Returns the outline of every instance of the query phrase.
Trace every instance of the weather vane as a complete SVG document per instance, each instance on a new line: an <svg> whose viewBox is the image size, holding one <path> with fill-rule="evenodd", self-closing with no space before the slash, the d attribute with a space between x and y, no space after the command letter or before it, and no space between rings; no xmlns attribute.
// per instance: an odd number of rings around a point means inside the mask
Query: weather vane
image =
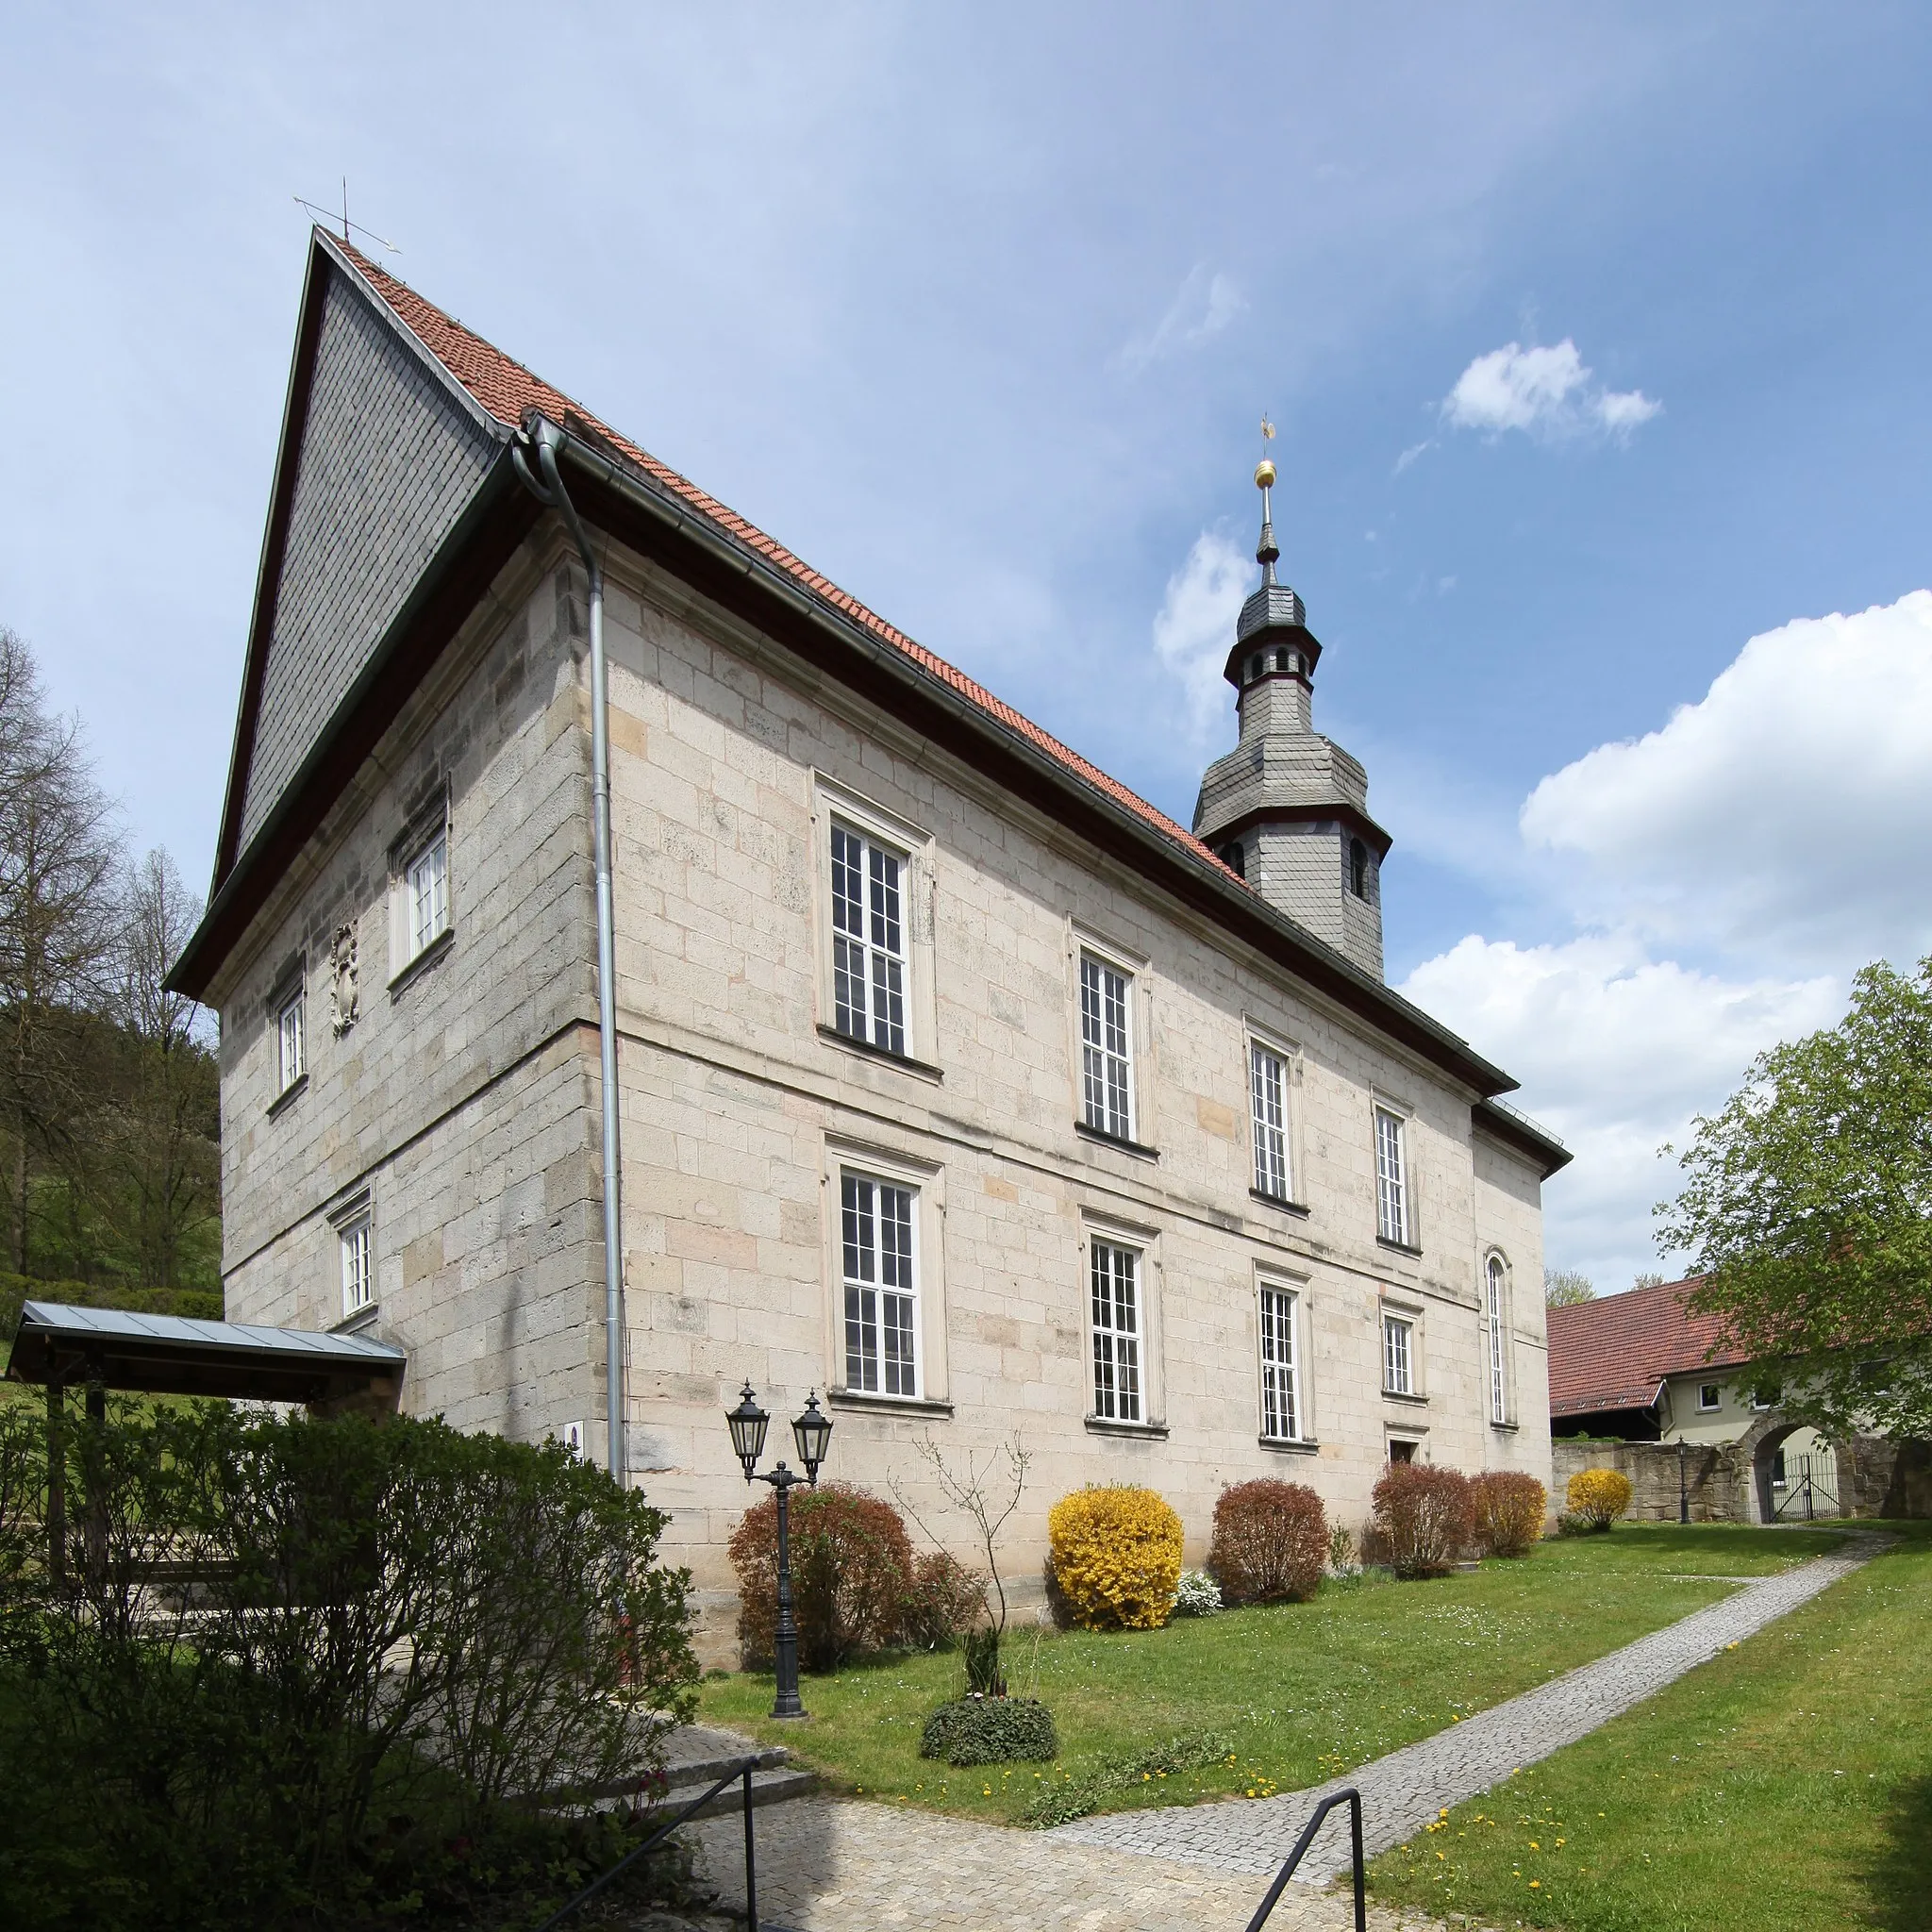
<svg viewBox="0 0 1932 1932"><path fill-rule="evenodd" d="M343 176L341 187L341 207L340 212L323 208L299 195L291 197L303 208L326 222L340 222L342 241L348 242L351 229L362 234L390 253L401 254L400 247L359 224L349 221L346 180Z"/></svg>

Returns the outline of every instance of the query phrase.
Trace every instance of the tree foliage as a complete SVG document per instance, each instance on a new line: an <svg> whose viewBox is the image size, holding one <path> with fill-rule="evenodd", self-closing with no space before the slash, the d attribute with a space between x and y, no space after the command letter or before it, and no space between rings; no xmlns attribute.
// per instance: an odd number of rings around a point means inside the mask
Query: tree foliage
<svg viewBox="0 0 1932 1932"><path fill-rule="evenodd" d="M162 986L200 911L164 851L131 864L75 722L50 713L30 650L15 634L0 628L0 1264L20 1274L147 1288L213 1286L218 1278L218 1073L199 1008Z"/></svg>
<svg viewBox="0 0 1932 1932"><path fill-rule="evenodd" d="M1545 1301L1548 1307L1577 1306L1596 1299L1596 1292L1591 1278L1577 1271L1559 1269L1545 1270Z"/></svg>
<svg viewBox="0 0 1932 1932"><path fill-rule="evenodd" d="M1691 1309L1723 1315L1727 1341L1753 1359L1757 1383L1781 1386L1781 1406L1840 1440L1861 1429L1903 1437L1932 1435L1932 958L1907 974L1879 962L1858 974L1848 1012L1838 1024L1760 1055L1740 1089L1718 1113L1699 1119L1681 1162L1688 1180L1678 1198L1658 1208L1663 1245L1688 1253L1704 1279L1688 1300Z"/></svg>

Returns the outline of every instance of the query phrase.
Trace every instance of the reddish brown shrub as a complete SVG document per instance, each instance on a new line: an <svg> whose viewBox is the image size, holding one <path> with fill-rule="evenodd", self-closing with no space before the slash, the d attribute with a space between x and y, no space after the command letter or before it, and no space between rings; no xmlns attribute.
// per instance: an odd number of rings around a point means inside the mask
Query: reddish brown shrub
<svg viewBox="0 0 1932 1932"><path fill-rule="evenodd" d="M1398 1576L1413 1578L1445 1574L1455 1564L1471 1539L1474 1505L1468 1478L1458 1472L1413 1462L1390 1465L1373 1491L1374 1524L1387 1537L1390 1565Z"/></svg>
<svg viewBox="0 0 1932 1932"><path fill-rule="evenodd" d="M957 1641L974 1626L985 1611L985 1574L965 1566L948 1553L936 1551L919 1556L906 1607L905 1634L908 1641L930 1648Z"/></svg>
<svg viewBox="0 0 1932 1932"><path fill-rule="evenodd" d="M1314 1596L1321 1584L1327 1558L1328 1530L1322 1501L1310 1488L1276 1479L1260 1477L1224 1489L1216 1503L1208 1567L1229 1603L1307 1601Z"/></svg>
<svg viewBox="0 0 1932 1932"><path fill-rule="evenodd" d="M830 1670L857 1653L883 1648L899 1640L914 1578L914 1557L903 1519L891 1505L852 1485L827 1482L817 1489L793 1491L791 1501L791 1554L802 1666L815 1670ZM776 1606L776 1498L770 1496L746 1511L727 1546L741 1591L740 1641L748 1663L773 1657Z"/></svg>
<svg viewBox="0 0 1932 1932"><path fill-rule="evenodd" d="M1541 1536L1548 1501L1543 1486L1529 1474L1512 1472L1488 1472L1470 1479L1474 1510L1473 1544L1482 1555L1515 1557L1524 1556Z"/></svg>

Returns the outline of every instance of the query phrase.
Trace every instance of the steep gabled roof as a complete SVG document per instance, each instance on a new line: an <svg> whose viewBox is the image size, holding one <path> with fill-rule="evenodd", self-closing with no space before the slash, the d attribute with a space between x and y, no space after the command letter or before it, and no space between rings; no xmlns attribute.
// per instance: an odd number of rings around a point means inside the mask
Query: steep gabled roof
<svg viewBox="0 0 1932 1932"><path fill-rule="evenodd" d="M591 523L608 513L624 541L659 541L659 558L703 591L737 605L780 638L975 760L1010 789L1128 858L1148 876L1483 1096L1511 1091L1516 1083L1455 1034L1267 905L1191 832L811 568L767 535L341 241L315 230L254 611L228 791L208 909L170 978L177 990L199 995L448 640L538 519L536 504L514 481L508 452L515 432L541 415L567 433L563 455L589 485L578 505ZM334 710L296 769L280 778L272 806L248 805L278 602L327 296L339 281L354 287L479 425L497 453L466 503L448 502L415 531L419 550L435 541L408 594L353 651ZM1511 1138L1553 1173L1569 1156L1527 1124Z"/></svg>
<svg viewBox="0 0 1932 1932"><path fill-rule="evenodd" d="M1684 1300L1705 1278L1694 1276L1547 1310L1551 1415L1559 1416L1646 1407L1655 1402L1665 1378L1698 1371L1734 1369L1750 1360L1724 1341L1723 1316L1688 1311Z"/></svg>

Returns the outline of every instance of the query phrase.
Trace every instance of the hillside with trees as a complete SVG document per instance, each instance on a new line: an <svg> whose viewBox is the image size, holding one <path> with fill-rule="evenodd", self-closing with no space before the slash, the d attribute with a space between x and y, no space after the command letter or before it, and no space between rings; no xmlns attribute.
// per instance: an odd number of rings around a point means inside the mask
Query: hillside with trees
<svg viewBox="0 0 1932 1932"><path fill-rule="evenodd" d="M133 858L87 750L78 721L51 711L31 649L16 634L0 627L0 1274L85 1284L107 1301L119 1290L215 1289L220 1271L218 1074L208 1020L196 1004L164 990L163 979L200 911L164 850Z"/></svg>

